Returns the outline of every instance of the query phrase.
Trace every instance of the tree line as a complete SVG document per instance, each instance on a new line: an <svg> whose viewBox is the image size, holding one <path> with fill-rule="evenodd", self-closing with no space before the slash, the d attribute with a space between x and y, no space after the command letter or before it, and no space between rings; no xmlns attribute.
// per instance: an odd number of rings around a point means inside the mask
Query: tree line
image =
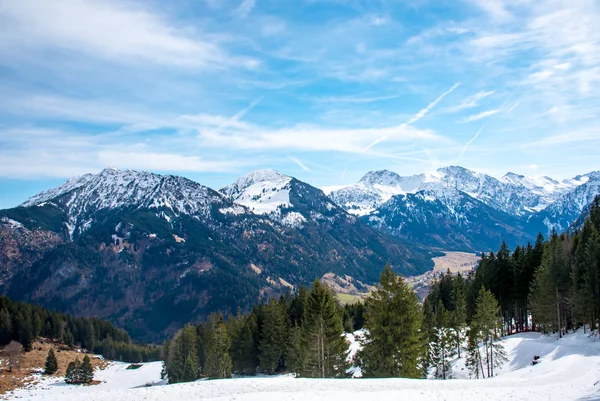
<svg viewBox="0 0 600 401"><path fill-rule="evenodd" d="M294 296L289 294L254 307L249 313L226 318L217 313L210 316L207 322L195 326L188 324L163 345L163 377L174 383L196 380L201 377L226 378L234 374L249 375L260 373L272 374L293 371L299 377L328 378L345 377L350 363L359 364L365 377L422 377L422 360L426 353L426 338L422 334L422 310L415 292L386 266L376 287L365 303L342 307L328 287L316 280L310 288L301 287ZM344 330L353 331L363 327L367 329L367 340L353 362L348 360L348 344L343 336Z"/></svg>
<svg viewBox="0 0 600 401"><path fill-rule="evenodd" d="M0 296L0 346L4 346L13 341L20 343L24 352L30 351L34 341L41 337L60 342L71 348L76 347L84 348L90 352L101 354L108 359L119 360L126 362L141 362L159 360L161 355L160 347L133 343L126 331L115 327L112 323L101 319L77 317L52 311L38 306L22 302L16 302L5 296Z"/></svg>
<svg viewBox="0 0 600 401"><path fill-rule="evenodd" d="M483 253L476 270L471 272L465 277L448 272L433 283L423 306L428 338L431 345L426 362L432 368L436 377L447 378L450 371L448 362L455 356L460 357L461 348L465 346L467 353L467 365L476 377L494 376L494 371L506 358L499 338L509 334L532 330L556 334L559 338L568 331L580 328L593 330L597 328L600 315L600 198L596 198L590 208L590 212L581 229L560 234L553 232L546 241L540 233L533 245L517 246L512 252L504 241L497 252Z"/></svg>

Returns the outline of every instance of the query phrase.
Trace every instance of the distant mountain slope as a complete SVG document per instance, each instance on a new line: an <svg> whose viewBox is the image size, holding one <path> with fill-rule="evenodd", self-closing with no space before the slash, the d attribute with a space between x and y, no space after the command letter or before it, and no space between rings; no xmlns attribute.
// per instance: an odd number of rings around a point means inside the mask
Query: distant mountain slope
<svg viewBox="0 0 600 401"><path fill-rule="evenodd" d="M519 218L493 208L461 191L447 188L443 191L423 190L414 194L398 195L394 196L371 214L365 217L369 224L383 231L418 244L423 244L446 250L465 250L477 252L492 249L504 239L512 246L527 241L528 236Z"/></svg>
<svg viewBox="0 0 600 401"><path fill-rule="evenodd" d="M546 177L529 177L508 173L500 179L474 172L459 166L449 166L433 172L408 176L402 176L387 170L369 172L355 185L335 189L329 193L330 198L351 213L362 217L374 227L401 238L414 240L416 244L467 251L492 249L498 241L503 239L514 245L533 240L539 231L546 235L554 228L558 231L565 231L600 191L600 173L590 173L561 181ZM483 236L484 234L496 238L495 242Z"/></svg>
<svg viewBox="0 0 600 401"><path fill-rule="evenodd" d="M500 180L488 175L474 172L459 166L450 166L441 168L434 172L408 176L401 176L388 170L374 171L368 173L355 185L332 191L329 195L334 201L352 213L359 215L364 215L370 213L394 195L411 193L415 193L422 190L433 190L438 192L446 188L456 189L494 208L516 216L524 216L543 209L563 194L584 183L588 179L582 176L569 180L558 182L546 177L537 178L520 176L509 172Z"/></svg>
<svg viewBox="0 0 600 401"><path fill-rule="evenodd" d="M585 182L556 199L556 201L543 210L530 216L528 222L532 229L549 232L553 229L558 232L563 232L573 225L583 212L589 209L589 205L593 202L595 197L600 194L600 172L595 172L576 177L577 180Z"/></svg>
<svg viewBox="0 0 600 401"><path fill-rule="evenodd" d="M238 186L242 193L254 185L264 186L257 197L268 207L252 212L251 196L245 206L232 201L235 191L227 192L228 196L181 177L108 169L70 181L60 187L35 196L20 207L0 211L0 261L5 261L0 272L2 290L13 297L38 303L69 312L110 318L125 327L135 338L154 340L172 332L184 322L203 318L216 309L235 312L238 307L247 308L266 296L283 292L301 283L307 283L326 273L346 274L368 283L376 281L384 264L388 262L400 273L407 275L418 274L432 267L430 253L380 232L336 205L318 189L290 177L257 173L253 174L252 184ZM276 184L268 180L282 178Z"/></svg>

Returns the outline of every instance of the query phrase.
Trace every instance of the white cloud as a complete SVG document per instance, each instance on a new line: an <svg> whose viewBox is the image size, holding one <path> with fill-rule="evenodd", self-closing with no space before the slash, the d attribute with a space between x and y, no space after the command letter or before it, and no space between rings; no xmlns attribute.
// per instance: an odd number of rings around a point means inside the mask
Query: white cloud
<svg viewBox="0 0 600 401"><path fill-rule="evenodd" d="M65 0L57 2L50 2L30 0L3 0L0 18L0 33L3 37L0 52L7 53L19 57L28 49L56 48L84 54L114 62L133 63L153 63L191 67L212 67L224 65L238 65L254 68L258 61L245 57L235 57L228 54L216 42L206 39L207 35L202 35L189 29L183 29L146 9L125 2L101 0Z"/></svg>
<svg viewBox="0 0 600 401"><path fill-rule="evenodd" d="M510 18L510 12L506 9L507 1L505 0L468 0L477 6L487 13L492 19L500 21L504 21Z"/></svg>
<svg viewBox="0 0 600 401"><path fill-rule="evenodd" d="M457 112L465 109L472 108L479 106L479 102L483 99L494 94L496 92L493 90L489 91L481 91L469 96L463 100L460 104L447 108L447 112Z"/></svg>
<svg viewBox="0 0 600 401"><path fill-rule="evenodd" d="M381 26L385 25L389 23L389 18L388 18L384 16L376 16L371 19L371 24L375 26Z"/></svg>
<svg viewBox="0 0 600 401"><path fill-rule="evenodd" d="M456 83L449 89L443 93L426 107L422 109L412 117L406 122L397 127L401 130L408 128L412 124L413 124L421 119L440 102L448 95L454 91L461 83ZM374 141L370 143L367 147L363 149L363 153L374 146L386 140L390 139L393 134L391 133L387 133Z"/></svg>
<svg viewBox="0 0 600 401"><path fill-rule="evenodd" d="M209 131L200 134L200 147L226 147L230 149L261 150L265 151L278 149L304 151L331 151L351 153L363 153L367 145L379 138L385 137L389 141L396 143L423 142L448 142L445 138L438 135L431 130L423 130L405 125L397 127L364 129L340 128L332 128L313 126L300 125L277 129L273 129L257 126L245 131L234 131L215 134Z"/></svg>
<svg viewBox="0 0 600 401"><path fill-rule="evenodd" d="M188 154L180 147L179 151L166 150L173 145L168 138L156 138L147 142L141 142L141 138L115 138L109 134L101 135L83 135L65 131L41 129L13 129L0 131L0 141L4 144L0 151L0 177L23 178L56 177L67 177L99 170L109 165L142 170L184 172L223 172L235 170L244 163L237 159L220 159L192 154Z"/></svg>
<svg viewBox="0 0 600 401"><path fill-rule="evenodd" d="M491 109L493 110L489 110L481 112L477 114L471 115L465 118L464 121L467 122L471 122L479 120L485 118L489 117L498 113L502 110L500 109Z"/></svg>
<svg viewBox="0 0 600 401"><path fill-rule="evenodd" d="M371 97L359 96L332 96L319 98L315 99L318 103L370 103L388 100L400 98L400 95L389 95L387 96L375 96Z"/></svg>
<svg viewBox="0 0 600 401"><path fill-rule="evenodd" d="M241 18L245 18L248 16L255 6L256 2L256 0L243 0L241 4L237 7L236 12L237 15Z"/></svg>

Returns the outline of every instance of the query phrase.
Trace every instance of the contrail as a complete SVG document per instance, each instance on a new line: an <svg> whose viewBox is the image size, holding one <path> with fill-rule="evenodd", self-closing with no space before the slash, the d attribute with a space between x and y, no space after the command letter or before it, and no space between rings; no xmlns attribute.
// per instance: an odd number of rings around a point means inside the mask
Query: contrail
<svg viewBox="0 0 600 401"><path fill-rule="evenodd" d="M508 111L508 113L510 113L520 104L520 100L516 102Z"/></svg>
<svg viewBox="0 0 600 401"><path fill-rule="evenodd" d="M483 130L486 124L483 124L472 139L466 143L457 159L457 162L463 156L466 151L468 147L480 134Z"/></svg>
<svg viewBox="0 0 600 401"><path fill-rule="evenodd" d="M401 124L398 128L402 128L407 126L416 122L422 118L441 101L443 100L443 98L451 93L459 86L460 86L460 82L457 82L448 90L442 94L436 99L432 102L426 107L422 109L405 123ZM380 143L388 139L391 135L385 135L378 139L373 142L364 149L363 148L363 153L379 143Z"/></svg>
<svg viewBox="0 0 600 401"><path fill-rule="evenodd" d="M303 169L305 171L310 172L313 171L309 168L303 163L298 159L294 157L290 156L289 159Z"/></svg>

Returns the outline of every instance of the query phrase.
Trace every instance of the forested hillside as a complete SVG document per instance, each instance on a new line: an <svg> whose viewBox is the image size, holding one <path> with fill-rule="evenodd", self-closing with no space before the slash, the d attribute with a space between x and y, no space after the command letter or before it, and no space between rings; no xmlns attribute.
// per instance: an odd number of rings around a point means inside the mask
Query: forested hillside
<svg viewBox="0 0 600 401"><path fill-rule="evenodd" d="M132 342L127 332L116 327L108 321L95 318L82 318L56 312L37 306L22 302L16 302L5 296L0 296L0 346L4 346L12 341L16 341L22 345L23 351L27 352L31 350L33 342L41 337L59 342L70 348L77 347L85 349L90 352L104 355L107 359L134 362L154 361L160 358L160 347L136 344Z"/></svg>

